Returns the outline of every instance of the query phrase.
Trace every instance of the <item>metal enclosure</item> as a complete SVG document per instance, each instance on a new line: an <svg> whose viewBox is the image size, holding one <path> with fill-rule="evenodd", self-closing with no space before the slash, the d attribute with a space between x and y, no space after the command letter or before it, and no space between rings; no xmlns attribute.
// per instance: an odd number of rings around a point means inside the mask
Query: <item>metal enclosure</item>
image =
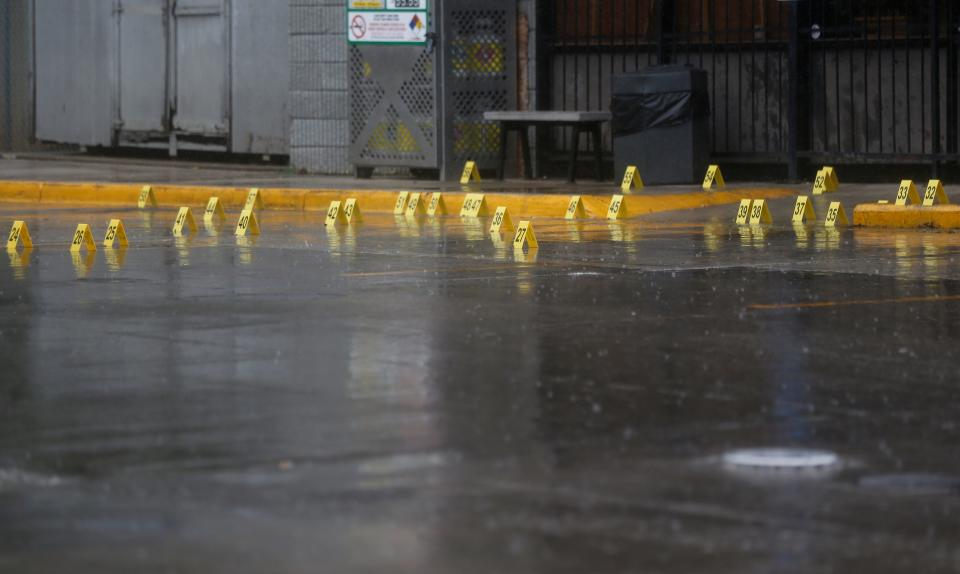
<svg viewBox="0 0 960 574"><path fill-rule="evenodd" d="M512 0L487 0L481 3L458 0L434 0L427 3L429 35L422 43L406 44L350 42L349 46L350 126L351 143L349 158L361 174L373 167L401 167L438 169L441 180L459 177L463 162L474 159L483 168L496 168L500 142L499 125L483 120L484 111L516 109L516 3ZM356 13L349 10L356 2L348 0L348 38ZM385 6L400 5L400 0L386 0Z"/></svg>
<svg viewBox="0 0 960 574"><path fill-rule="evenodd" d="M288 145L288 4L246 0L36 0L37 137L43 140L84 145L162 147L175 154L178 148L265 154L287 154Z"/></svg>

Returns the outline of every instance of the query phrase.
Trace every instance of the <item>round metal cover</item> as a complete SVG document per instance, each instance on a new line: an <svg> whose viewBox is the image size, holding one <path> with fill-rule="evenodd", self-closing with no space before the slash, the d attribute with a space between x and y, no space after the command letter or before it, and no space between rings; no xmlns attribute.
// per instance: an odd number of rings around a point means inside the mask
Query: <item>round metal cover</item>
<svg viewBox="0 0 960 574"><path fill-rule="evenodd" d="M798 469L821 468L832 466L838 463L839 457L832 452L820 450L793 448L759 448L732 451L723 455L723 463L733 466L762 469Z"/></svg>

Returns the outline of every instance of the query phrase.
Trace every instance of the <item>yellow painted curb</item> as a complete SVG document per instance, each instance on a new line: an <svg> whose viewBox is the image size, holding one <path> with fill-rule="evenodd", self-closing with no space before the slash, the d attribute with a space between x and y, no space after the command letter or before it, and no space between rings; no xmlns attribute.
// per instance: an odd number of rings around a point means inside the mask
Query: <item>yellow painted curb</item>
<svg viewBox="0 0 960 574"><path fill-rule="evenodd" d="M861 204L854 207L853 225L867 227L904 228L915 228L928 227L946 229L953 229L960 228L960 205L914 206L902 206L879 204Z"/></svg>
<svg viewBox="0 0 960 574"><path fill-rule="evenodd" d="M142 186L148 183L125 184L117 183L0 181L0 202L87 204L118 206L135 206ZM383 190L308 189L300 188L259 188L265 209L319 211L326 211L331 201L342 201L356 196L363 212L392 214L399 189ZM790 196L794 191L778 188L747 188L707 193L700 191L667 195L653 194L633 194L624 196L625 215L630 218L657 212L693 209L710 206L736 203L743 199L771 199ZM211 196L218 196L225 209L240 209L250 188L165 185L152 185L158 205L162 207L196 206L202 210ZM504 206L519 217L563 217L571 195L486 192L487 202L492 208ZM613 191L607 195L582 195L582 201L587 217L601 219L605 217ZM443 196L449 212L457 213L466 193L444 191Z"/></svg>

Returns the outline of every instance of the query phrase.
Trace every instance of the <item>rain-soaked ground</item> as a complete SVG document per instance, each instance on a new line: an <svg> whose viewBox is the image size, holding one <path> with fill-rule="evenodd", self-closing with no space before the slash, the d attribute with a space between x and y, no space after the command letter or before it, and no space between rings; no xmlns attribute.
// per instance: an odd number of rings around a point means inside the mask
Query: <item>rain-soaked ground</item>
<svg viewBox="0 0 960 574"><path fill-rule="evenodd" d="M24 218L38 246L0 258L0 573L382 572L387 573L669 572L673 573L960 572L960 280L960 234L803 227L739 228L730 223L735 205L704 211L699 224L665 218L628 223L535 221L541 249L523 257L486 235L486 221L416 220L369 214L359 228L326 232L320 214L262 212L260 238L236 240L230 225L176 241L169 234L175 212L0 205L1 227ZM840 457L807 470L740 468L724 457L734 450L762 447L820 449ZM78 222L90 223L99 241L111 217L123 217L132 246L73 257L66 247Z"/></svg>

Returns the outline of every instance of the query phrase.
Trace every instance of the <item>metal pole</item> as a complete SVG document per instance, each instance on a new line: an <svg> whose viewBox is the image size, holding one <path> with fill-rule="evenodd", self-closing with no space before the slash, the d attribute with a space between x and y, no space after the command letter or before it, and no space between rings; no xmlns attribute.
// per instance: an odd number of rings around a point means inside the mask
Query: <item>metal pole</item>
<svg viewBox="0 0 960 574"><path fill-rule="evenodd" d="M799 120L798 108L799 98L799 26L798 3L792 1L789 8L789 30L788 53L789 69L788 92L788 147L787 151L788 169L788 180L793 181L798 181L798 162Z"/></svg>
<svg viewBox="0 0 960 574"><path fill-rule="evenodd" d="M933 158L932 169L933 178L938 178L939 168L939 155L941 150L940 141L941 128L940 123L940 88L939 75L940 71L939 44L939 0L930 0L931 62L931 118L932 154Z"/></svg>

